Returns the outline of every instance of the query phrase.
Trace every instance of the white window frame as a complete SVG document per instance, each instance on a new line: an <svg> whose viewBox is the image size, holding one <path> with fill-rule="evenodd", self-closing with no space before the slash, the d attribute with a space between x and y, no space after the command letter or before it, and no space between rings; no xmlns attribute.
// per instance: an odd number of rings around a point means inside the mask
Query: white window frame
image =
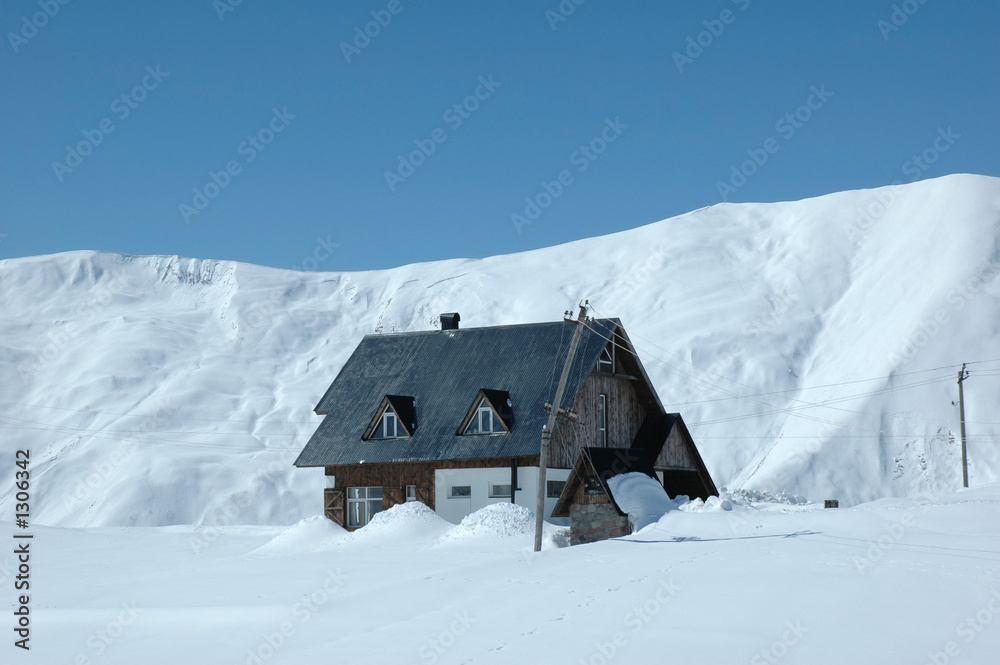
<svg viewBox="0 0 1000 665"><path fill-rule="evenodd" d="M407 438L406 430L401 426L397 415L391 406L387 405L368 439L377 440ZM392 424L392 434L389 436L389 427L390 421ZM378 436L380 432L385 436Z"/></svg>
<svg viewBox="0 0 1000 665"><path fill-rule="evenodd" d="M489 498L497 498L510 499L512 495L512 485L509 481L504 483L489 483ZM497 487L506 487L507 489L506 494L500 494L495 488Z"/></svg>
<svg viewBox="0 0 1000 665"><path fill-rule="evenodd" d="M448 496L449 499L471 499L471 484L466 483L464 484L449 485ZM459 488L468 488L468 495L456 495L455 490Z"/></svg>
<svg viewBox="0 0 1000 665"><path fill-rule="evenodd" d="M416 485L407 485L405 488L405 502L417 501Z"/></svg>
<svg viewBox="0 0 1000 665"><path fill-rule="evenodd" d="M498 417L494 412L487 399L484 396L481 400L468 424L467 424L463 434L467 435L486 434L496 434L505 433L503 426ZM475 423L478 429L475 431L470 431Z"/></svg>
<svg viewBox="0 0 1000 665"><path fill-rule="evenodd" d="M597 425L598 443L599 447L607 447L607 393L600 393L598 396L598 421Z"/></svg>
<svg viewBox="0 0 1000 665"><path fill-rule="evenodd" d="M384 493L382 486L370 486L366 487L347 487L347 528L359 528L368 524L375 515L382 510ZM354 519L356 508L358 513L358 520ZM378 496L373 496L376 489ZM359 496L351 497L356 492ZM377 504L377 509L371 510Z"/></svg>

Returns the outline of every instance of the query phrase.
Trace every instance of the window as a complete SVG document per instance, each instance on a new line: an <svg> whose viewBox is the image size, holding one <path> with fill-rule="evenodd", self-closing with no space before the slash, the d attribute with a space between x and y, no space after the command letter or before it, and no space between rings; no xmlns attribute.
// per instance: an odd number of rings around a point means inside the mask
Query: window
<svg viewBox="0 0 1000 665"><path fill-rule="evenodd" d="M398 420L395 414L392 410L387 408L382 415L377 425L370 438L375 439L382 439L397 438L398 424Z"/></svg>
<svg viewBox="0 0 1000 665"><path fill-rule="evenodd" d="M511 498L511 483L490 483L489 498Z"/></svg>
<svg viewBox="0 0 1000 665"><path fill-rule="evenodd" d="M348 515L347 526L352 528L365 526L375 514L382 510L382 487L349 487L347 494L347 503Z"/></svg>
<svg viewBox="0 0 1000 665"><path fill-rule="evenodd" d="M471 498L471 485L453 485L449 487L449 498Z"/></svg>
<svg viewBox="0 0 1000 665"><path fill-rule="evenodd" d="M598 372L612 374L614 371L614 346L613 345L606 346L602 351L598 361Z"/></svg>
<svg viewBox="0 0 1000 665"><path fill-rule="evenodd" d="M502 424L496 416L485 398L480 401L463 434L482 434L503 433L505 430Z"/></svg>
<svg viewBox="0 0 1000 665"><path fill-rule="evenodd" d="M417 501L416 485L407 485L405 489L405 501L408 502L413 501Z"/></svg>
<svg viewBox="0 0 1000 665"><path fill-rule="evenodd" d="M381 402L367 428L362 436L363 440L376 440L409 438L415 430L416 426L414 403L414 398L410 396L386 395Z"/></svg>
<svg viewBox="0 0 1000 665"><path fill-rule="evenodd" d="M597 445L603 447L607 447L607 395L602 393L598 395L597 432Z"/></svg>
<svg viewBox="0 0 1000 665"><path fill-rule="evenodd" d="M547 486L547 498L559 498L563 492L566 482L564 481L550 481L552 480L546 482Z"/></svg>

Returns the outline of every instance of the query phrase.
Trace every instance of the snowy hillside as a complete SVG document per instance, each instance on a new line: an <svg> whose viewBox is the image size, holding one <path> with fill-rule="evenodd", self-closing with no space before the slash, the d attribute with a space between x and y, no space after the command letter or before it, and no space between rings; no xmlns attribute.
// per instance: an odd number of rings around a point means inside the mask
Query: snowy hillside
<svg viewBox="0 0 1000 665"><path fill-rule="evenodd" d="M464 327L551 320L586 297L600 316L620 316L668 409L682 412L718 485L839 499L843 504L961 487L956 375L960 362L974 362L966 388L971 485L1000 481L1000 227L1000 179L961 174L899 187L840 193L795 203L718 205L621 233L531 252L476 260L451 260L362 273L306 273L217 261L82 252L0 261L0 451L10 459L17 448L32 448L36 523L63 526L206 524L291 524L321 511L321 472L290 466L320 419L310 411L364 333L433 329L441 312L460 311ZM10 492L0 497L0 516L13 514ZM12 464L3 464L0 481L10 483Z"/></svg>

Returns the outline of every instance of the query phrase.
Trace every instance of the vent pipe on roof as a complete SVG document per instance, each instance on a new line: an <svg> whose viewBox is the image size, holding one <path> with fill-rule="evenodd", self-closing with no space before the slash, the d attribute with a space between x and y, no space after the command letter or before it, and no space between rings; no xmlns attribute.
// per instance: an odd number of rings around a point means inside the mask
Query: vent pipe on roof
<svg viewBox="0 0 1000 665"><path fill-rule="evenodd" d="M456 311L455 313L445 313L440 315L441 326L441 330L457 330L459 327L460 315Z"/></svg>

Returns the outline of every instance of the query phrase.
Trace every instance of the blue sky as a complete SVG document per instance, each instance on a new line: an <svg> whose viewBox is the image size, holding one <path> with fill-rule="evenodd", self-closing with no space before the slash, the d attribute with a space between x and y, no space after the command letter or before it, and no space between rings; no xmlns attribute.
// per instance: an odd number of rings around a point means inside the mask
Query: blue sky
<svg viewBox="0 0 1000 665"><path fill-rule="evenodd" d="M83 249L230 259L288 268L355 271L451 257L479 257L530 249L627 229L722 201L778 201L960 172L1000 175L1000 6L996 3L846 1L831 3L730 0L690 3L584 1L431 3L425 0L382 0L346 3L206 0L165 3L5 0L2 14L0 136L0 258Z"/></svg>

